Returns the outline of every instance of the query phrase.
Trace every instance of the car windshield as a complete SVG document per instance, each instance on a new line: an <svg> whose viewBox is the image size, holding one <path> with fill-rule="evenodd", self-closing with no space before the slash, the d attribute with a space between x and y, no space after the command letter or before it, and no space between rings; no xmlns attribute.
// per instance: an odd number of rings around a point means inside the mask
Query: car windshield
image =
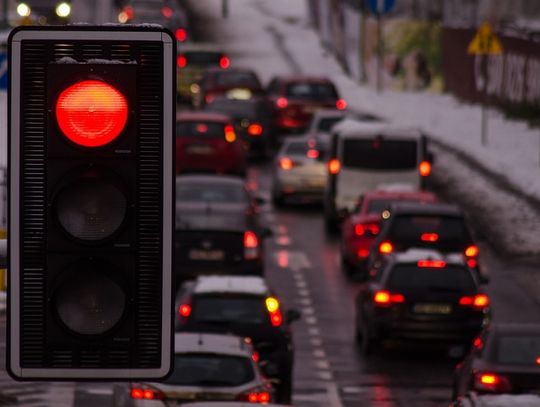
<svg viewBox="0 0 540 407"><path fill-rule="evenodd" d="M192 182L177 182L176 187L176 201L189 203L193 202L210 203L244 203L248 200L243 185L231 183L215 182L200 182L194 181Z"/></svg>
<svg viewBox="0 0 540 407"><path fill-rule="evenodd" d="M257 296L209 296L205 295L196 297L193 302L191 320L196 322L219 323L232 323L237 322L249 324L262 324L267 325L269 322L269 317L262 298Z"/></svg>
<svg viewBox="0 0 540 407"><path fill-rule="evenodd" d="M537 361L540 356L540 337L536 335L519 335L501 334L496 340L494 350L495 348L495 359L496 363L518 365L538 365Z"/></svg>
<svg viewBox="0 0 540 407"><path fill-rule="evenodd" d="M220 139L224 138L224 124L220 123L201 121L181 121L177 122L176 129L176 136L180 138L188 137L209 138L214 139L218 138Z"/></svg>
<svg viewBox="0 0 540 407"><path fill-rule="evenodd" d="M417 163L417 143L413 140L392 140L379 137L375 137L372 139L344 139L342 148L343 154L343 167L379 170L411 170L416 169Z"/></svg>
<svg viewBox="0 0 540 407"><path fill-rule="evenodd" d="M337 93L333 85L324 83L292 83L287 86L285 94L288 97L298 99L337 99Z"/></svg>
<svg viewBox="0 0 540 407"><path fill-rule="evenodd" d="M171 375L163 382L172 385L221 387L238 386L247 383L255 379L254 367L250 359L246 357L212 354L176 354L174 358L174 369Z"/></svg>
<svg viewBox="0 0 540 407"><path fill-rule="evenodd" d="M470 242L470 238L463 218L452 216L407 215L397 215L388 234L388 238L395 243L408 245L415 244L422 244L434 245L437 247L446 246L455 247L457 251ZM425 238L427 235L431 235L429 239Z"/></svg>
<svg viewBox="0 0 540 407"><path fill-rule="evenodd" d="M261 88L261 85L256 75L252 73L248 72L221 72L215 76L214 80L216 85L225 87L234 86L244 86L252 88Z"/></svg>
<svg viewBox="0 0 540 407"><path fill-rule="evenodd" d="M222 56L222 54L218 52L208 51L187 51L183 53L186 59L186 66L198 65L199 66L219 66L219 62Z"/></svg>
<svg viewBox="0 0 540 407"><path fill-rule="evenodd" d="M398 290L405 289L426 289L443 292L470 292L476 289L475 283L470 271L466 267L452 266L447 266L443 268L421 268L414 265L399 265L394 267L389 276L387 285L389 289L394 289Z"/></svg>

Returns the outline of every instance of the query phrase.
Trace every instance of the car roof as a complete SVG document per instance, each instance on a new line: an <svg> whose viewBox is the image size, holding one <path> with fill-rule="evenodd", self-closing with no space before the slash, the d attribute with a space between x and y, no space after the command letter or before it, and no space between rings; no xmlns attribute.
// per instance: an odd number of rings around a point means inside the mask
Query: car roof
<svg viewBox="0 0 540 407"><path fill-rule="evenodd" d="M462 253L450 253L444 254L432 249L414 248L407 249L409 250L391 255L391 260L394 264L415 263L421 260L439 260L443 261L448 265L466 266L466 260Z"/></svg>
<svg viewBox="0 0 540 407"><path fill-rule="evenodd" d="M176 183L189 182L214 183L218 182L225 184L227 183L232 184L239 184L243 186L245 185L244 179L239 176L219 174L185 174L176 176Z"/></svg>
<svg viewBox="0 0 540 407"><path fill-rule="evenodd" d="M381 121L382 119L371 113L366 111L350 110L326 109L321 109L314 112L313 120L319 119L318 120L326 118L349 118L355 120L362 121L368 119L377 120Z"/></svg>
<svg viewBox="0 0 540 407"><path fill-rule="evenodd" d="M433 200L437 200L437 196L433 192L427 191L414 190L394 188L393 187L388 189L380 189L367 191L363 195L365 200L382 199L393 199L397 200L402 199Z"/></svg>
<svg viewBox="0 0 540 407"><path fill-rule="evenodd" d="M330 78L325 76L307 75L279 75L274 78L280 81L285 82L304 82L325 83L333 83Z"/></svg>
<svg viewBox="0 0 540 407"><path fill-rule="evenodd" d="M231 121L230 117L224 114L204 111L198 111L194 112L181 112L177 114L176 119L178 121L206 121L226 123Z"/></svg>
<svg viewBox="0 0 540 407"><path fill-rule="evenodd" d="M237 401L218 401L220 402L213 401L208 402L188 402L180 404L180 406L191 407L253 407L253 403ZM291 407L293 406L281 404L273 404L264 404L265 407Z"/></svg>
<svg viewBox="0 0 540 407"><path fill-rule="evenodd" d="M224 74L247 73L252 74L256 76L257 76L256 72L253 69L240 67L230 68L225 70L221 68L217 67L211 67L205 70L205 75L209 73L219 73Z"/></svg>
<svg viewBox="0 0 540 407"><path fill-rule="evenodd" d="M175 333L175 353L213 353L240 356L251 357L252 350L248 344L240 337L228 334L196 333Z"/></svg>
<svg viewBox="0 0 540 407"><path fill-rule="evenodd" d="M397 214L426 215L457 216L463 216L463 213L457 205L437 202L401 202L396 202L390 204L390 213L393 215Z"/></svg>
<svg viewBox="0 0 540 407"><path fill-rule="evenodd" d="M357 120L353 118L347 117L345 119L337 123L333 128L334 133L347 138L371 138L376 135L391 137L418 138L422 136L421 131L417 128L405 126L401 126L389 123L374 121L367 121Z"/></svg>
<svg viewBox="0 0 540 407"><path fill-rule="evenodd" d="M201 276L197 279L193 289L193 294L226 293L231 293L259 295L267 295L269 292L269 288L262 277L254 276Z"/></svg>

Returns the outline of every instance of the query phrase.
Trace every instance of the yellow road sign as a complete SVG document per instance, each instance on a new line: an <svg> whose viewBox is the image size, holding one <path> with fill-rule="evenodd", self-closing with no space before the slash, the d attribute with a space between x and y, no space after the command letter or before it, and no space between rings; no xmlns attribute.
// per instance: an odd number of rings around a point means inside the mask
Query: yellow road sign
<svg viewBox="0 0 540 407"><path fill-rule="evenodd" d="M502 45L500 41L495 34L491 26L488 22L481 23L481 25L472 41L470 42L467 50L468 54L481 55L497 55L502 53L503 49Z"/></svg>

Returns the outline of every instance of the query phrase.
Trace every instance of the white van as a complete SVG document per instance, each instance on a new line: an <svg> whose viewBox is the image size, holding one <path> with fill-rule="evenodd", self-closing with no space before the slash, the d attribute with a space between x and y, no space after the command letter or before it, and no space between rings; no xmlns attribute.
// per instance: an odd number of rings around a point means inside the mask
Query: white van
<svg viewBox="0 0 540 407"><path fill-rule="evenodd" d="M368 122L346 119L333 126L332 131L327 165L329 176L325 191L324 207L325 221L328 230L336 229L343 218L352 211L360 195L367 191L393 186L397 189L421 189L426 178L431 171L431 157L427 150L427 139L419 130L380 122Z"/></svg>

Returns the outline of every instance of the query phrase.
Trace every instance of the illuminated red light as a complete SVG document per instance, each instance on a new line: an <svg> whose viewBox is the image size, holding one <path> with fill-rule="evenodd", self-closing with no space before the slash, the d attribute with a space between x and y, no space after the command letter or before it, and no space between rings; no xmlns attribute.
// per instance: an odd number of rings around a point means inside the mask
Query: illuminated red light
<svg viewBox="0 0 540 407"><path fill-rule="evenodd" d="M540 365L540 357L537 357L536 360L536 364L539 365Z"/></svg>
<svg viewBox="0 0 540 407"><path fill-rule="evenodd" d="M263 126L257 123L252 123L254 124L250 124L247 129L248 134L252 136L258 136L262 135L263 131Z"/></svg>
<svg viewBox="0 0 540 407"><path fill-rule="evenodd" d="M377 235L379 233L380 229L378 224L371 224L367 223L369 224L356 224L355 227L355 235L360 236L364 235L367 231L373 235Z"/></svg>
<svg viewBox="0 0 540 407"><path fill-rule="evenodd" d="M277 99L276 103L277 107L282 109L287 107L288 105L288 100L286 99L287 98L281 97Z"/></svg>
<svg viewBox="0 0 540 407"><path fill-rule="evenodd" d="M143 398L149 400L150 400L154 399L154 392L150 390L144 390L143 393Z"/></svg>
<svg viewBox="0 0 540 407"><path fill-rule="evenodd" d="M179 55L177 58L177 66L180 68L184 68L187 64L187 59L185 55Z"/></svg>
<svg viewBox="0 0 540 407"><path fill-rule="evenodd" d="M206 124L200 123L196 125L196 131L199 133L207 133L208 129L208 126Z"/></svg>
<svg viewBox="0 0 540 407"><path fill-rule="evenodd" d="M289 170L293 168L294 164L292 160L290 158L286 157L282 157L279 161L279 165L281 169L285 170Z"/></svg>
<svg viewBox="0 0 540 407"><path fill-rule="evenodd" d="M266 404L270 401L270 394L267 392L260 392L258 395L257 400L259 403Z"/></svg>
<svg viewBox="0 0 540 407"><path fill-rule="evenodd" d="M481 349L483 346L483 342L481 338L480 337L476 337L473 342L473 346L478 349Z"/></svg>
<svg viewBox="0 0 540 407"><path fill-rule="evenodd" d="M306 154L307 157L310 158L315 159L319 157L319 151L315 149L309 149Z"/></svg>
<svg viewBox="0 0 540 407"><path fill-rule="evenodd" d="M477 373L475 376L475 387L480 390L496 391L502 393L511 391L511 386L509 381L507 377L493 373Z"/></svg>
<svg viewBox="0 0 540 407"><path fill-rule="evenodd" d="M338 110L342 110L346 109L347 105L347 102L343 99L338 99L336 102L336 107Z"/></svg>
<svg viewBox="0 0 540 407"><path fill-rule="evenodd" d="M385 290L380 290L382 291L378 291L374 294L373 301L378 305L389 305L397 303L404 303L405 301L405 297L401 294L394 294L389 292Z"/></svg>
<svg viewBox="0 0 540 407"><path fill-rule="evenodd" d="M477 260L475 259L468 259L467 261L467 265L471 268L473 268L477 266Z"/></svg>
<svg viewBox="0 0 540 407"><path fill-rule="evenodd" d="M257 363L258 361L259 363L260 357L259 353L255 351L256 352L253 352L252 356L252 360Z"/></svg>
<svg viewBox="0 0 540 407"><path fill-rule="evenodd" d="M333 159L331 159L328 163L328 170L330 174L334 175L338 174L341 168L341 164L339 160L335 158Z"/></svg>
<svg viewBox="0 0 540 407"><path fill-rule="evenodd" d="M279 327L282 323L283 319L281 313L278 308L278 310L275 311L270 313L270 319L272 326L277 327Z"/></svg>
<svg viewBox="0 0 540 407"><path fill-rule="evenodd" d="M480 377L479 381L483 384L492 385L496 385L500 382L500 378L497 375L493 374L482 374Z"/></svg>
<svg viewBox="0 0 540 407"><path fill-rule="evenodd" d="M417 262L417 266L423 268L443 268L447 265L444 261L440 260L421 260Z"/></svg>
<svg viewBox="0 0 540 407"><path fill-rule="evenodd" d="M179 308L179 313L181 316L186 318L190 316L192 309L191 305L187 304L181 304Z"/></svg>
<svg viewBox="0 0 540 407"><path fill-rule="evenodd" d="M99 147L107 144L116 139L123 130L126 124L128 116L128 104L122 93L112 86L104 82L96 80L85 80L74 84L65 89L60 95L56 104L56 116L59 127L66 137L76 144L86 147Z"/></svg>
<svg viewBox="0 0 540 407"><path fill-rule="evenodd" d="M135 399L142 399L143 397L143 390L138 388L132 388L131 391L131 397Z"/></svg>
<svg viewBox="0 0 540 407"><path fill-rule="evenodd" d="M473 245L469 246L465 249L465 256L468 257L474 257L478 256L479 252L479 250L477 246Z"/></svg>
<svg viewBox="0 0 540 407"><path fill-rule="evenodd" d="M129 6L125 6L123 10L123 11L126 15L127 19L129 20L133 19L134 15L134 12L133 7Z"/></svg>
<svg viewBox="0 0 540 407"><path fill-rule="evenodd" d="M421 240L427 242L434 242L438 241L439 237L437 233L425 233L421 234Z"/></svg>
<svg viewBox="0 0 540 407"><path fill-rule="evenodd" d="M249 393L247 397L248 402L253 403L257 403L258 398L258 394L256 393Z"/></svg>
<svg viewBox="0 0 540 407"><path fill-rule="evenodd" d="M354 229L355 231L355 235L360 236L364 235L365 233L365 229L363 225L361 224L356 224Z"/></svg>
<svg viewBox="0 0 540 407"><path fill-rule="evenodd" d="M162 7L161 11L163 16L166 18L170 18L172 16L173 12L172 8L167 6L163 7Z"/></svg>
<svg viewBox="0 0 540 407"><path fill-rule="evenodd" d="M428 161L422 161L419 165L418 169L420 174L422 177L426 177L429 176L432 170L432 166L430 162Z"/></svg>
<svg viewBox="0 0 540 407"><path fill-rule="evenodd" d="M367 258L369 255L369 250L365 248L359 248L357 252L357 256L360 258Z"/></svg>
<svg viewBox="0 0 540 407"><path fill-rule="evenodd" d="M382 242L379 246L379 252L382 254L389 254L393 252L393 245L389 242Z"/></svg>
<svg viewBox="0 0 540 407"><path fill-rule="evenodd" d="M225 136L225 140L230 143L233 143L235 140L236 142L236 134L234 128L234 126L230 125L226 125L224 128Z"/></svg>
<svg viewBox="0 0 540 407"><path fill-rule="evenodd" d="M186 41L187 37L187 31L183 28L178 28L175 32L175 36L177 40L178 41L182 42Z"/></svg>
<svg viewBox="0 0 540 407"><path fill-rule="evenodd" d="M485 308L489 306L490 300L489 302L489 297L485 294L478 294L473 297L474 296L464 296L460 298L459 303L460 305L467 306L471 306L476 309L480 310Z"/></svg>
<svg viewBox="0 0 540 407"><path fill-rule="evenodd" d="M244 234L244 247L247 248L257 248L258 246L258 239L255 233L251 231L246 231Z"/></svg>
<svg viewBox="0 0 540 407"><path fill-rule="evenodd" d="M228 57L226 56L222 56L219 61L219 65L221 69L227 69L230 65L230 61Z"/></svg>

